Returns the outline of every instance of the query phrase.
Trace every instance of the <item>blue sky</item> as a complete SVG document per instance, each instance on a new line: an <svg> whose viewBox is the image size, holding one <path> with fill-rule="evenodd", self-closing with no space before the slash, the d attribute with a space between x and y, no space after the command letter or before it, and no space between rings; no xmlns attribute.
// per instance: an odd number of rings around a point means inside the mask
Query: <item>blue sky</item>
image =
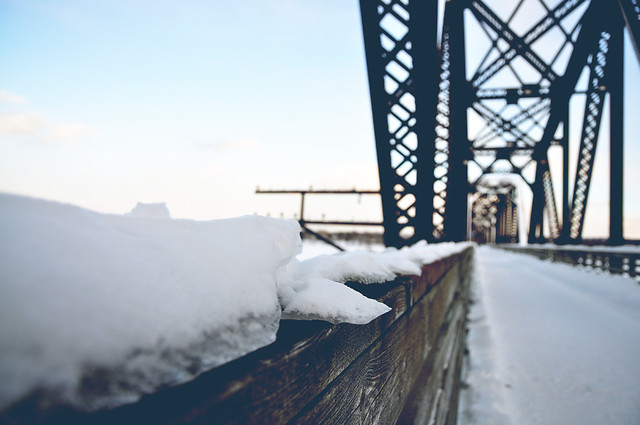
<svg viewBox="0 0 640 425"><path fill-rule="evenodd" d="M2 112L23 123L4 130L0 166L0 190L70 202L101 211L121 213L128 211L138 202L166 202L174 216L202 219L287 210L267 197L253 197L255 187L359 186L370 187L378 185L358 6L356 1L333 0L324 2L268 1L226 2L192 1L187 4L169 1L0 1L0 89L4 90Z"/></svg>
<svg viewBox="0 0 640 425"><path fill-rule="evenodd" d="M137 202L166 202L174 217L209 219L257 213L290 216L299 208L296 197L253 195L256 185L265 188L377 188L377 172L358 4L357 0L327 0L320 2L285 0L248 0L243 2L134 0L91 1L0 0L0 190L76 204L98 211L120 213L130 211ZM364 198L353 202L313 201L308 210L334 218L380 218L378 202ZM639 195L628 179L626 212L629 220L628 228L640 229L640 206L629 200ZM630 79L636 83L640 74L633 52L627 48ZM639 150L627 149L628 174L638 175L633 166ZM627 97L627 107L638 112L637 83ZM596 235L602 227L601 214L586 215ZM627 138L637 138L638 125L628 119ZM606 210L606 196L594 193L591 200ZM627 236L640 238L640 231Z"/></svg>

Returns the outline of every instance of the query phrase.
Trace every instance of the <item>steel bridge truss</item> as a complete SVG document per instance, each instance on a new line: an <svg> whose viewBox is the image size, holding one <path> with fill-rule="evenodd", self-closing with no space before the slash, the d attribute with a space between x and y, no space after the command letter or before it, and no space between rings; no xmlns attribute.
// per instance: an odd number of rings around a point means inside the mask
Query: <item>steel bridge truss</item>
<svg viewBox="0 0 640 425"><path fill-rule="evenodd" d="M640 25L640 0L524 0L510 2L510 10L494 10L489 6L490 0L450 0L440 3L445 9L438 11L438 2L421 2L417 0L360 0L378 159L386 244L398 247L424 238L430 241L463 240L467 235L467 199L493 174L508 174L521 177L533 193L528 239L533 242L549 239L561 242L576 242L581 240L600 126L606 101L610 107L611 172L610 179L610 243L622 243L622 221L623 29L626 24L637 54ZM573 190L569 189L569 120L580 106L583 110L583 122ZM548 151L555 144L563 150L561 216L558 210ZM576 107L578 95L585 100Z"/></svg>
<svg viewBox="0 0 640 425"><path fill-rule="evenodd" d="M517 243L519 230L518 221L518 211L516 197L516 187L507 181L496 185L483 184L478 186L470 198L471 214L471 219L468 225L468 239L481 243Z"/></svg>

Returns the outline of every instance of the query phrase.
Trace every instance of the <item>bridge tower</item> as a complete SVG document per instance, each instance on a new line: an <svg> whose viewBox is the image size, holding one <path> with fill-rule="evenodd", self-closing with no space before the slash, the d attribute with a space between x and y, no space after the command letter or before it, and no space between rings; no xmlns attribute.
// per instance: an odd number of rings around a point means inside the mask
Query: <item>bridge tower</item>
<svg viewBox="0 0 640 425"><path fill-rule="evenodd" d="M424 239L431 241L459 241L467 238L473 196L497 174L513 176L506 186L517 180L532 193L528 240L532 242L551 240L560 243L575 243L581 240L605 102L609 104L610 176L610 244L623 243L623 73L623 31L626 26L640 60L640 0L523 0L503 2L492 0L360 0L360 4L378 161L386 245L400 246ZM572 190L569 178L569 157L571 120L583 116ZM558 181L552 177L549 150L555 145L562 153L562 172ZM561 187L560 213L554 187ZM498 208L511 208L509 202L498 202Z"/></svg>

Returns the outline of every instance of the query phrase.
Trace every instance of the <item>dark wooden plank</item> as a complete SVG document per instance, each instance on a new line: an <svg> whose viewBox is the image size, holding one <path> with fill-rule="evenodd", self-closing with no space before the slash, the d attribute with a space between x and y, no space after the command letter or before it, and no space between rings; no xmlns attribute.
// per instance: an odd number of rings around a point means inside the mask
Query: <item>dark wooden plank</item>
<svg viewBox="0 0 640 425"><path fill-rule="evenodd" d="M425 361L415 372L417 376L416 383L412 389L398 422L400 424L428 423L432 417L436 418L442 404L453 395L445 392L443 383L449 373L450 366L456 367L450 360L452 356L457 355L457 351L464 348L454 343L456 338L459 338L460 322L464 323L466 315L465 301L459 289L459 282L456 286L459 273L450 272L451 279L442 284L442 295L435 303L441 302L451 296L450 303L445 317L437 316L440 320L440 328L435 333L436 337ZM454 291L445 286L456 287ZM452 373L457 373L454 369Z"/></svg>
<svg viewBox="0 0 640 425"><path fill-rule="evenodd" d="M459 267L453 262L450 268L427 295L422 297L409 313L401 318L351 365L322 393L289 422L290 424L317 423L339 423L343 424L358 423L395 423L402 410L414 384L418 372L422 369L424 364L443 364L445 354L450 353L457 327L451 327L452 332L447 332L446 317L454 317L458 320L464 320L463 308L454 308L461 280ZM442 372L433 379L441 386ZM443 348L434 350L446 343L447 350ZM454 316L452 311L462 311Z"/></svg>
<svg viewBox="0 0 640 425"><path fill-rule="evenodd" d="M128 422L130 418L157 424L188 423L251 423L284 423L304 405L319 393L396 320L407 310L407 286L399 283L375 285L385 293L378 298L383 302L392 307L393 311L366 325L333 325L323 322L282 321L276 343L208 372L191 382L175 387L164 389L145 397L135 404L89 414L62 407L42 412L34 403L26 402L4 415L2 421L20 423L64 423L71 424Z"/></svg>

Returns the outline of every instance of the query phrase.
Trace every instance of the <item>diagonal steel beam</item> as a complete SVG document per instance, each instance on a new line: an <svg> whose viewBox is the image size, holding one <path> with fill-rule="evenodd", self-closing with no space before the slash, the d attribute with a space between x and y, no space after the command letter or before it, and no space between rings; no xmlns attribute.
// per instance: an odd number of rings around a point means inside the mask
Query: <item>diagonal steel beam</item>
<svg viewBox="0 0 640 425"><path fill-rule="evenodd" d="M557 240L560 236L560 225L555 198L555 192L553 186L553 181L547 159L543 176L545 199L545 209L546 209L549 226L550 235L552 240Z"/></svg>
<svg viewBox="0 0 640 425"><path fill-rule="evenodd" d="M533 124L543 128L542 124L540 124L536 116L542 114L547 114L549 109L549 99L541 99L526 109L522 109L520 113L508 120L498 116L500 114L494 112L489 108L483 105L490 113L490 115L497 118L492 120L482 115L490 126L488 127L489 131L485 133L477 135L476 139L472 141L474 148L482 147L487 143L504 134L504 132L508 132L518 139L524 142L526 138L528 147L533 147L536 142L527 133L519 130L519 126L528 119L534 122ZM497 128L496 119L507 122L510 128L517 129L519 136L505 128ZM523 133L527 137L520 137ZM474 103L474 108L478 113L477 109Z"/></svg>
<svg viewBox="0 0 640 425"><path fill-rule="evenodd" d="M560 3L543 18L537 23L524 35L523 40L526 44L531 45L541 37L548 31L554 27L558 26L563 19L571 13L578 7L586 1L584 0L565 0Z"/></svg>
<svg viewBox="0 0 640 425"><path fill-rule="evenodd" d="M582 70L587 62L587 58L599 41L601 32L607 26L601 16L606 16L606 3L601 0L593 0L581 20L581 29L565 73L561 78L551 84L551 112L541 140L536 146L534 153L534 160L538 161L535 180L532 185L533 197L529 235L530 242L534 242L541 237L545 193L543 177L544 170L542 166L547 159L547 152L552 140L561 121L566 115L565 111Z"/></svg>
<svg viewBox="0 0 640 425"><path fill-rule="evenodd" d="M551 29L558 25L560 21L570 14L579 6L585 2L585 0L564 0L548 13L546 17L542 19L531 28L522 38L524 44L529 46ZM480 76L480 67L472 78L473 86L477 87L497 73L501 69L508 64L511 59L515 56L515 51L510 50L503 53L488 66L481 69L486 69Z"/></svg>
<svg viewBox="0 0 640 425"><path fill-rule="evenodd" d="M575 241L580 239L582 234L595 157L599 131L601 122L607 88L605 83L609 66L609 47L611 43L618 43L622 40L611 39L616 36L621 37L623 33L619 32L614 36L613 32L610 27L607 32L602 32L599 42L592 56L589 66L589 82L584 113L582 132L571 208L569 238ZM607 22L615 21L615 19L607 20Z"/></svg>
<svg viewBox="0 0 640 425"><path fill-rule="evenodd" d="M472 108L490 125L493 127L493 131L498 133L501 135L505 133L512 134L518 140L524 141L528 145L533 147L537 142L527 134L521 131L517 126L518 124L514 122L516 119L506 119L483 104L479 102L473 104ZM476 143L474 140L474 146Z"/></svg>
<svg viewBox="0 0 640 425"><path fill-rule="evenodd" d="M530 45L552 28L554 23L558 22L577 7L583 1L573 0L563 2L530 30L524 37L520 37L511 30L507 24L501 21L499 17L480 0L476 0L471 3L471 11L479 22L483 22L491 28L510 45L510 49L503 53L480 74L476 73L472 79L472 87L478 87L510 63L517 55L521 56L528 62L545 78L551 82L555 81L558 76L536 53L531 50Z"/></svg>

